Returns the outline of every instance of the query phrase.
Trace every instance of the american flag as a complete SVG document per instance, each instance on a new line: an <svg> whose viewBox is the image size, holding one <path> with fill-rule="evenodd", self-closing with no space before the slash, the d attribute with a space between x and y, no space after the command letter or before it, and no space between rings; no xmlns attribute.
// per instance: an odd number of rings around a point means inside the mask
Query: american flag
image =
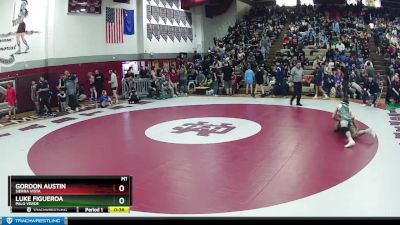
<svg viewBox="0 0 400 225"><path fill-rule="evenodd" d="M124 29L124 17L123 13L124 13L123 9L117 8L108 8L107 6L106 11L106 43L123 43Z"/></svg>

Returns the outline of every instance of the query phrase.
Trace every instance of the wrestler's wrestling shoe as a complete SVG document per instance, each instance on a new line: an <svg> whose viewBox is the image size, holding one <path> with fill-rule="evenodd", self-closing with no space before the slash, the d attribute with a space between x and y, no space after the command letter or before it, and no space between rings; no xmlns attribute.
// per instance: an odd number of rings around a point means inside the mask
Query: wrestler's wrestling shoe
<svg viewBox="0 0 400 225"><path fill-rule="evenodd" d="M352 141L348 141L350 142L348 143L343 147L347 148L350 148L356 145L355 141L353 140Z"/></svg>
<svg viewBox="0 0 400 225"><path fill-rule="evenodd" d="M376 137L376 133L370 128L368 128L368 133L371 137L375 138Z"/></svg>

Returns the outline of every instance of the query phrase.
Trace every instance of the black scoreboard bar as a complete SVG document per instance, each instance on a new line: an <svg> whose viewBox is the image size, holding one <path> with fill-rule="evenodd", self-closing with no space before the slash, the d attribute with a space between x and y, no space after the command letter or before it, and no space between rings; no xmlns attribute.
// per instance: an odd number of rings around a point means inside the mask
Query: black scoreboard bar
<svg viewBox="0 0 400 225"><path fill-rule="evenodd" d="M20 213L115 213L129 213L132 203L132 180L131 176L9 176L8 181L9 188L8 189L8 206L11 207L11 212Z"/></svg>

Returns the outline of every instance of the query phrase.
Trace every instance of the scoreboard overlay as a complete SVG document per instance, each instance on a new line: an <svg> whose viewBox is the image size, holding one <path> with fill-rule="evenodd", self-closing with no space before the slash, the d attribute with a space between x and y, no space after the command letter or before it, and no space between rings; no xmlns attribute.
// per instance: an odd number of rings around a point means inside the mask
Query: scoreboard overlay
<svg viewBox="0 0 400 225"><path fill-rule="evenodd" d="M11 212L20 213L53 213L129 213L132 205L132 176L8 176L8 205L11 209Z"/></svg>

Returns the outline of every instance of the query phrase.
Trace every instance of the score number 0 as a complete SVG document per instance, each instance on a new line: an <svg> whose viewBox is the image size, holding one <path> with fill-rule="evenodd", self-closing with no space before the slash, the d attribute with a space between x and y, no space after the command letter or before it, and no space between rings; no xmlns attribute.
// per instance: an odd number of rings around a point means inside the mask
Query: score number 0
<svg viewBox="0 0 400 225"><path fill-rule="evenodd" d="M119 200L118 199L120 205L123 205L125 202L125 198L124 197L120 197ZM125 190L125 186L123 185L119 185L118 189L120 192L124 192Z"/></svg>

